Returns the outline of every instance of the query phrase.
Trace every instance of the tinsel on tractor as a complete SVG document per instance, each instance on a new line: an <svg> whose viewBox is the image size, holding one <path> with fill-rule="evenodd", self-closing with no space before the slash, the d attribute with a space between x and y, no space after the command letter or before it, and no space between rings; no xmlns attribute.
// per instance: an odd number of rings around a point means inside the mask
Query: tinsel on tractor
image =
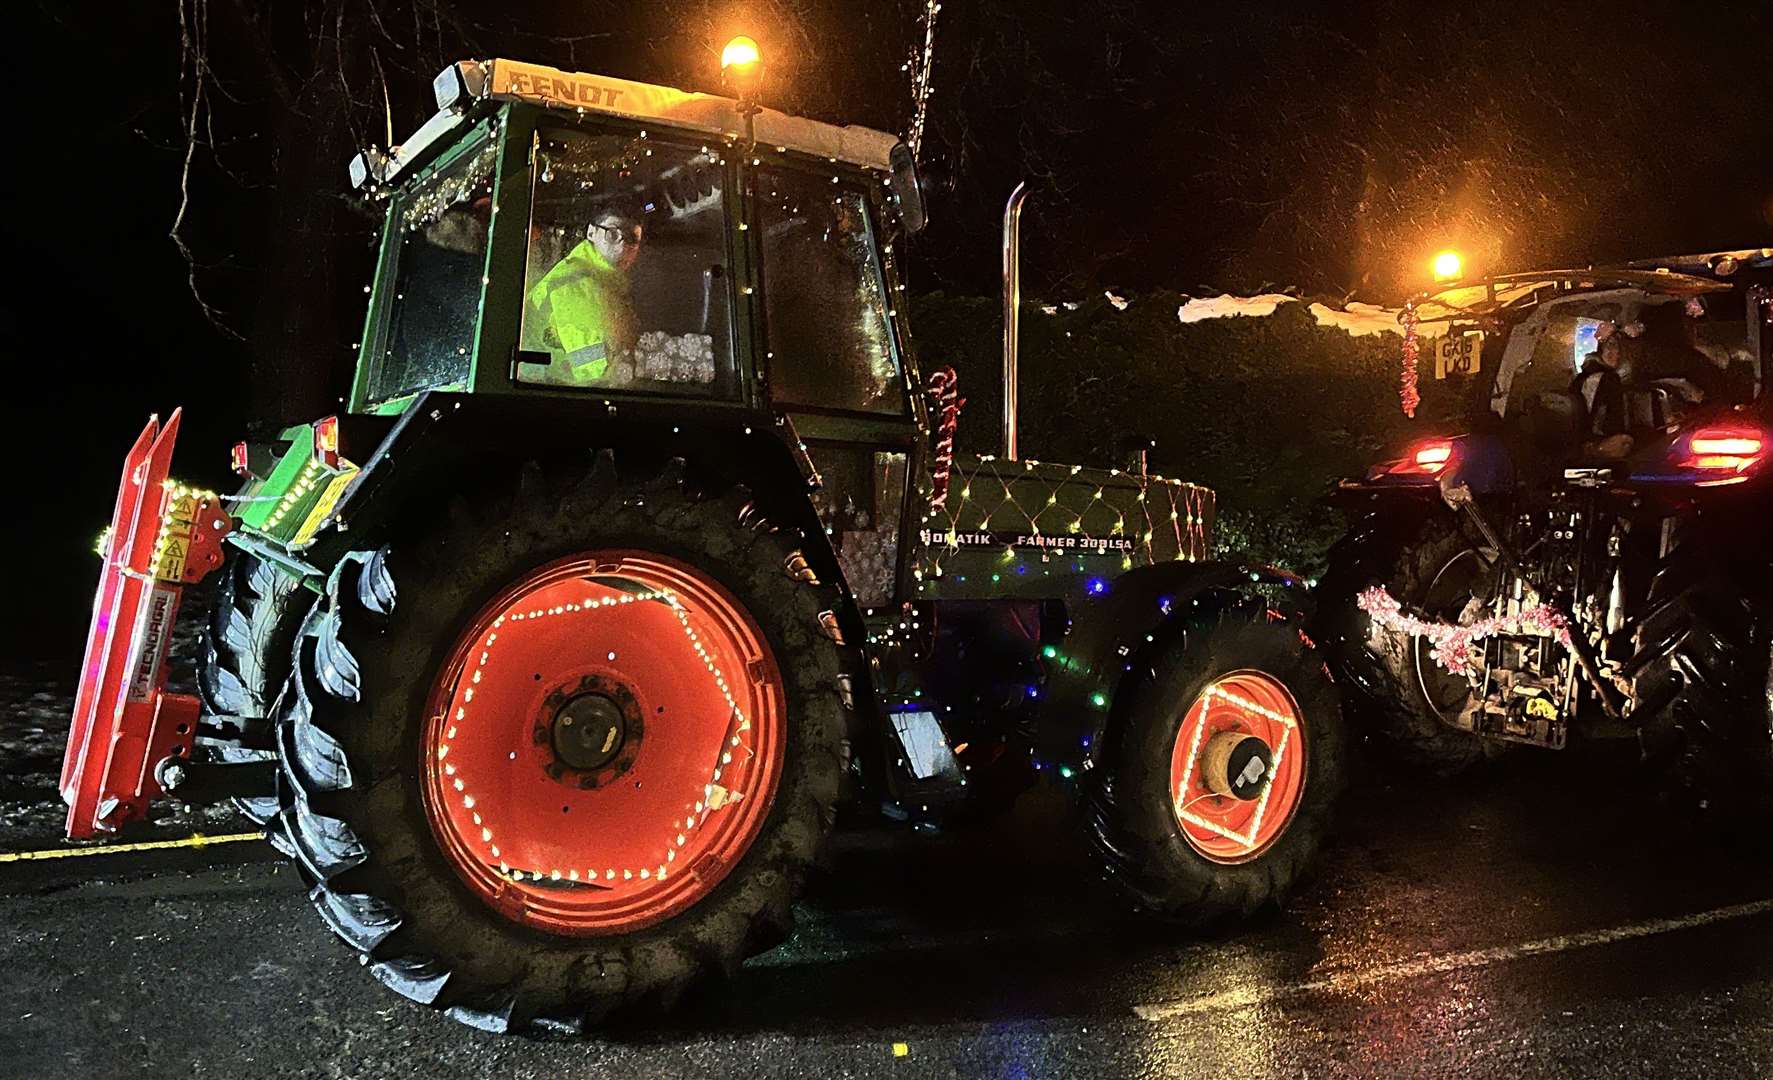
<svg viewBox="0 0 1773 1080"><path fill-rule="evenodd" d="M401 147L352 162L357 189L385 205L385 225L355 381L345 411L236 449L237 494L191 493L164 481L178 418L148 429L126 464L63 781L72 836L118 829L158 799L230 791L299 867L320 916L392 990L484 1028L573 1028L672 1004L688 986L784 939L800 885L842 807L915 824L994 814L1043 775L1073 791L1105 870L1141 909L1184 924L1245 913L1280 900L1318 849L1345 771L1340 709L1325 667L1300 631L1291 574L1207 560L1215 504L1210 490L1149 475L1139 454L1110 469L1022 460L1014 439L1014 284L1011 290L1005 454L974 458L953 452L962 401L952 371L919 372L906 325L893 243L923 225L912 156L893 136L795 118L732 99L498 60L454 64L436 79L438 113ZM180 589L217 571L198 701L165 692L161 664ZM274 766L274 784L229 782Z"/></svg>

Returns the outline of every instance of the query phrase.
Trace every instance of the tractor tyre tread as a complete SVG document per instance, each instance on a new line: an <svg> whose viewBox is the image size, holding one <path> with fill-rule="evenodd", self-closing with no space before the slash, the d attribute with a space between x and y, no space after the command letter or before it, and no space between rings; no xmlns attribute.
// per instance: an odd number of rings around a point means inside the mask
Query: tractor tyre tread
<svg viewBox="0 0 1773 1080"><path fill-rule="evenodd" d="M233 551L216 580L207 621L204 626L197 676L198 695L206 714L260 718L269 717L275 697L286 680L295 638L301 622L300 582L246 551ZM256 825L264 826L279 809L276 794L233 798L234 807ZM270 756L261 752L229 750L231 760L268 760Z"/></svg>

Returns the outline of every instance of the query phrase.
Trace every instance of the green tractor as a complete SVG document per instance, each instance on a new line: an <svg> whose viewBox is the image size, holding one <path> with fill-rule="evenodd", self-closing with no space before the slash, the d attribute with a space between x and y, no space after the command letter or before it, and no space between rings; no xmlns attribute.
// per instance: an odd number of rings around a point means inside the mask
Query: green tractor
<svg viewBox="0 0 1773 1080"><path fill-rule="evenodd" d="M1346 767L1341 708L1325 667L1299 628L1298 580L1278 569L1209 561L1213 493L1146 473L1141 453L1112 469L1023 460L1015 444L1015 199L1008 215L1005 446L1001 457L954 453L960 402L952 370L919 373L893 250L925 217L910 153L891 135L786 116L754 103L501 60L456 63L436 79L437 115L395 151L360 155L350 167L356 189L385 205L385 224L355 379L345 411L233 451L244 484L234 496L194 491L165 479L178 419L149 424L126 462L62 779L73 837L117 830L159 798L235 800L297 864L320 916L393 991L483 1028L575 1029L661 1008L789 934L792 905L839 813L920 825L995 814L1041 779L1069 789L1109 877L1146 913L1192 925L1280 902L1322 843ZM216 575L198 697L167 693L163 663L182 588Z"/></svg>

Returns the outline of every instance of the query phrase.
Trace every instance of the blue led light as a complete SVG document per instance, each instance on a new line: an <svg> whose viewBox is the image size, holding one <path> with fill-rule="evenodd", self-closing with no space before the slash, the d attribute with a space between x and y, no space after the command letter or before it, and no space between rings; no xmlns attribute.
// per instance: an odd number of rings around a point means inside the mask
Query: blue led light
<svg viewBox="0 0 1773 1080"><path fill-rule="evenodd" d="M1108 588L1108 584L1105 579L1098 577L1094 577L1089 580L1087 584L1087 591L1093 595L1100 595L1105 593Z"/></svg>

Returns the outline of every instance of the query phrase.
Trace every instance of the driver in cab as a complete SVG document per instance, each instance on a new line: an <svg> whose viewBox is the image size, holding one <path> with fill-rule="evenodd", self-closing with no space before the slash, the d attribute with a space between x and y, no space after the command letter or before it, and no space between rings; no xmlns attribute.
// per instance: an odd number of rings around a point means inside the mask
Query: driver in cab
<svg viewBox="0 0 1773 1080"><path fill-rule="evenodd" d="M585 230L585 236L531 288L526 297L525 337L539 326L539 345L550 354L549 382L583 385L608 383L629 365L638 336L629 273L640 253L645 231L637 216L621 205L611 205L599 211ZM615 361L623 361L622 367L611 370Z"/></svg>

